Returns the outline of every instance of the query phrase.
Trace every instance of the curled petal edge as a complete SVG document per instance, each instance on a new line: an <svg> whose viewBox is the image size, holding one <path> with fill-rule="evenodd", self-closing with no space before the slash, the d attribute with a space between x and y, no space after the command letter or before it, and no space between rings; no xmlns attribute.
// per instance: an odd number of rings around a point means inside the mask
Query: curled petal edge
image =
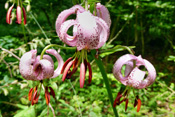
<svg viewBox="0 0 175 117"><path fill-rule="evenodd" d="M116 79L118 80L125 85L126 85L126 83L127 77L123 77L121 73L121 69L123 65L127 63L127 62L132 60L136 60L136 57L133 55L127 54L123 56L118 59L115 63L113 69L113 73Z"/></svg>
<svg viewBox="0 0 175 117"><path fill-rule="evenodd" d="M59 36L62 41L70 46L75 46L77 42L77 38L75 34L75 36L71 36L67 34L68 29L72 26L77 24L77 21L73 20L70 20L66 21L62 24L60 29L59 32Z"/></svg>
<svg viewBox="0 0 175 117"><path fill-rule="evenodd" d="M64 62L62 58L59 53L55 50L53 49L48 49L50 50L46 50L46 53L50 54L56 57L57 61L58 61L58 65L54 72L53 76L50 78L54 78L61 74L61 70L63 66Z"/></svg>
<svg viewBox="0 0 175 117"><path fill-rule="evenodd" d="M62 11L58 16L56 22L56 30L58 37L59 35L59 31L62 24L67 18L69 16L72 14L74 14L78 11L77 10L80 12L84 12L85 10L82 6L78 5L73 6L72 8Z"/></svg>
<svg viewBox="0 0 175 117"><path fill-rule="evenodd" d="M97 25L98 23L100 27L101 25L102 29L100 33L100 38L99 36L100 40L99 38L99 43L97 47L98 48L94 48L97 49L103 46L106 42L108 38L109 34L109 28L106 22L100 18L98 17L96 17Z"/></svg>
<svg viewBox="0 0 175 117"><path fill-rule="evenodd" d="M107 8L103 5L100 4L102 3L97 3L96 6L97 12L97 16L101 18L106 22L109 27L111 26L111 21L109 12Z"/></svg>

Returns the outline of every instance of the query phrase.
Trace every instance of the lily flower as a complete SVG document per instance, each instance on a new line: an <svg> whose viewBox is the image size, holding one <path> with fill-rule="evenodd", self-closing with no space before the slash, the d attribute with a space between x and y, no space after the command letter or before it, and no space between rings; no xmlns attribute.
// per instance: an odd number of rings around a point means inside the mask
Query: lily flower
<svg viewBox="0 0 175 117"><path fill-rule="evenodd" d="M16 19L17 19L16 23L21 24L22 16L21 11L21 7L18 5L16 9ZM11 13L14 6L14 4L8 9L6 17L6 21L9 25L10 24L12 23L11 18ZM23 14L24 20L24 26L26 24L27 20L26 16L27 18L26 13L26 12L24 8L22 7Z"/></svg>
<svg viewBox="0 0 175 117"><path fill-rule="evenodd" d="M43 81L42 80L50 78L54 78L60 75L62 67L63 67L63 63L64 63L62 58L58 53L57 51L53 49L48 49L50 50L46 50L46 53L50 54L56 57L57 61L58 61L58 65L56 69L54 71L54 63L52 59L49 55L43 55L43 59L40 60L40 55L36 56L37 50L32 50L28 52L27 52L21 57L19 65L19 69L22 76L27 80L32 80L36 81L37 80L41 82L40 86L39 84L40 89L38 93L38 86L34 86L36 87L30 89L29 92L28 97L31 102L32 105L36 104L38 101L41 89L41 85ZM47 87L46 85L45 90L45 94L46 104L48 105L50 101L50 95L52 95L55 99L55 94L53 89L51 87ZM50 89L50 93L49 91Z"/></svg>
<svg viewBox="0 0 175 117"><path fill-rule="evenodd" d="M154 83L156 76L156 71L154 67L150 62L145 59L144 59L140 56L136 57L136 56L130 54L126 54L118 59L115 63L113 69L113 73L115 78L120 82L126 86L127 86L125 90L123 92L119 92L114 102L114 107L117 105L121 104L124 100L126 103L125 110L127 109L128 97L128 95L131 90L132 89L127 87L132 87L136 89L142 89L147 87ZM137 112L139 112L141 105L141 99L140 101L138 94L135 99L134 108L137 104ZM121 72L121 68L122 69L125 68L123 75ZM145 66L146 71L143 70L140 68ZM123 100L119 100L122 98L123 96ZM146 75L146 72L147 71L148 74ZM144 77L146 76L146 78Z"/></svg>
<svg viewBox="0 0 175 117"><path fill-rule="evenodd" d="M87 52L88 52L92 49L97 49L103 46L107 40L109 35L109 31L111 23L109 12L106 7L102 5L99 3L97 3L93 14L86 10L81 6L80 5L76 5L69 9L63 11L59 14L57 19L56 22L56 30L57 34L61 40L65 43L70 46L77 47L77 52L76 52L74 57L71 57L65 62L61 71L61 73L63 73L62 81L69 78L77 71L79 65L80 67L80 88L83 88L85 79L85 75L88 68L89 70L89 83L91 83L92 77L92 72L90 63L88 61L87 56ZM73 26L73 31L72 29L73 34L72 36L66 33L71 26ZM72 14L76 14L76 19L65 20Z"/></svg>
<svg viewBox="0 0 175 117"><path fill-rule="evenodd" d="M76 5L69 9L63 11L59 14L57 19L56 22L56 30L57 34L62 41L70 46L76 46L77 48L77 50L86 49L97 49L104 45L104 44L107 40L109 35L109 30L111 22L108 10L104 6L99 3L98 5L97 3L97 16L95 16L88 11L85 10L82 6L78 5ZM68 29L72 26L73 26L73 36L68 35L67 33ZM76 14L76 19L66 20L68 16L72 15L70 14Z"/></svg>
<svg viewBox="0 0 175 117"><path fill-rule="evenodd" d="M44 55L42 60L40 60L40 56L36 56L37 50L32 50L26 53L21 57L19 66L20 72L23 77L28 80L42 80L48 78L53 78L57 77L60 73L64 62L63 61L62 57L53 49L48 49L50 50L46 50L46 53L50 54L56 57L56 58L59 63L59 64L55 71L54 70L54 63L52 59L49 55Z"/></svg>

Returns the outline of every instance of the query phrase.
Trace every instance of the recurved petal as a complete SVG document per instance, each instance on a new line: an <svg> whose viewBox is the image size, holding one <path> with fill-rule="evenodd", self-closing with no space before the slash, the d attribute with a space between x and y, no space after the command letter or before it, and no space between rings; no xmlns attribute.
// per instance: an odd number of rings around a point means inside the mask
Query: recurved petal
<svg viewBox="0 0 175 117"><path fill-rule="evenodd" d="M33 65L35 62L37 50L32 50L28 52L27 52L22 56L20 60L19 67L20 73L23 77L24 78L27 80L35 80L36 78L33 72Z"/></svg>
<svg viewBox="0 0 175 117"><path fill-rule="evenodd" d="M129 76L129 75L133 69L133 61L128 61L130 62L126 63L125 72L125 76Z"/></svg>
<svg viewBox="0 0 175 117"><path fill-rule="evenodd" d="M77 38L78 40L76 45L78 50L85 49L83 48L88 49L96 49L97 46L99 42L99 33L98 26L96 21L96 17L92 15L89 11L85 11L85 12L77 14L77 20L78 24L77 29Z"/></svg>
<svg viewBox="0 0 175 117"><path fill-rule="evenodd" d="M48 55L43 55L43 59L45 59L49 61L53 64L54 64L53 59ZM39 62L40 60L40 56L39 54L36 58L35 62Z"/></svg>
<svg viewBox="0 0 175 117"><path fill-rule="evenodd" d="M127 80L126 85L133 86L131 87L138 88L139 87L141 83L144 78L146 72L139 69L137 68L139 67L135 67L129 75Z"/></svg>
<svg viewBox="0 0 175 117"><path fill-rule="evenodd" d="M11 18L11 13L14 6L14 3L8 10L6 16L6 23L11 24L12 23Z"/></svg>
<svg viewBox="0 0 175 117"><path fill-rule="evenodd" d="M77 5L73 6L72 8L62 11L58 16L56 22L56 30L58 37L59 35L59 31L62 24L67 18L69 16L72 14L75 14L77 11L82 12L86 10L82 7L83 6Z"/></svg>
<svg viewBox="0 0 175 117"><path fill-rule="evenodd" d="M33 67L34 73L36 77L35 81L36 80L42 80L47 78L51 78L53 76L54 72L54 65L49 61L45 59L40 60L39 62L35 63Z"/></svg>
<svg viewBox="0 0 175 117"><path fill-rule="evenodd" d="M107 23L108 27L112 26L111 25L111 21L109 12L107 8L103 5L100 4L102 3L98 3L96 4L97 16L101 18Z"/></svg>
<svg viewBox="0 0 175 117"><path fill-rule="evenodd" d="M97 47L95 48L97 49L103 46L106 42L108 38L109 34L109 27L105 21L98 17L96 17L96 21L99 26L100 26L101 30L99 35L100 35L99 39L99 43Z"/></svg>
<svg viewBox="0 0 175 117"><path fill-rule="evenodd" d="M122 66L126 64L130 61L136 60L136 57L135 56L130 54L126 54L126 55L121 56L115 63L113 67L113 73L114 77L118 80L123 84L126 85L126 82L128 77L125 76L124 78L121 72Z"/></svg>
<svg viewBox="0 0 175 117"><path fill-rule="evenodd" d="M21 24L21 8L18 4L16 11L16 16L17 20L16 23Z"/></svg>
<svg viewBox="0 0 175 117"><path fill-rule="evenodd" d="M75 32L74 32L73 36L68 35L67 32L70 27L74 25L77 25L77 21L75 20L67 20L69 21L64 21L66 22L62 23L60 30L58 31L60 39L65 43L69 45L70 46L75 46L77 42L77 38L75 34L77 33ZM75 31L75 29L73 30Z"/></svg>
<svg viewBox="0 0 175 117"><path fill-rule="evenodd" d="M143 80L138 88L140 89L145 88L149 86L154 83L154 82L156 78L156 71L153 65L148 61L144 59L145 68L146 68L148 72L148 77L147 75L146 79Z"/></svg>
<svg viewBox="0 0 175 117"><path fill-rule="evenodd" d="M53 49L48 49L50 50L46 50L46 53L50 54L56 57L57 61L58 61L58 65L54 72L53 76L51 77L54 78L61 74L61 70L63 66L64 62L62 58L59 53L55 50Z"/></svg>

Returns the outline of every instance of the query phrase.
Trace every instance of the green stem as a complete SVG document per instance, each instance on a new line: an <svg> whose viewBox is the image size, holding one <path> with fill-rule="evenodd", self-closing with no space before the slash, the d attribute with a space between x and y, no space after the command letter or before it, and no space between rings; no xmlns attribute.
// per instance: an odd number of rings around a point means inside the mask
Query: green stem
<svg viewBox="0 0 175 117"><path fill-rule="evenodd" d="M114 102L111 89L109 83L106 72L105 70L102 62L101 59L97 58L96 59L94 55L95 51L91 51L91 53L95 60L100 70L102 76L105 83L108 94L109 99L112 107L113 109L113 111L115 115L115 117L118 117L118 115L117 111L115 107L113 107L113 102Z"/></svg>
<svg viewBox="0 0 175 117"><path fill-rule="evenodd" d="M62 49L76 49L76 47L66 47L55 44L51 44L47 46L43 49L43 50L40 57L40 61L42 59L45 52L48 48L53 47L58 47Z"/></svg>
<svg viewBox="0 0 175 117"><path fill-rule="evenodd" d="M88 0L85 0L85 10L88 10Z"/></svg>
<svg viewBox="0 0 175 117"><path fill-rule="evenodd" d="M134 53L129 47L125 46L120 46L123 48L129 51L130 54L134 55Z"/></svg>

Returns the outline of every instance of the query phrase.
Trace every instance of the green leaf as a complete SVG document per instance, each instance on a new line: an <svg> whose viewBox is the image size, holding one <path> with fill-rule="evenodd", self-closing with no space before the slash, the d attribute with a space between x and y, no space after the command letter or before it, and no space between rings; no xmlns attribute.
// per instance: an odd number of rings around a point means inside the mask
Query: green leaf
<svg viewBox="0 0 175 117"><path fill-rule="evenodd" d="M74 107L71 106L64 101L65 100L59 99L59 102L64 106L68 107L71 111L75 111Z"/></svg>
<svg viewBox="0 0 175 117"><path fill-rule="evenodd" d="M24 110L24 109L28 109L28 106L25 106L20 104L16 104L17 107Z"/></svg>
<svg viewBox="0 0 175 117"><path fill-rule="evenodd" d="M38 117L53 117L53 112L52 114L51 109L49 109L49 116L48 113L48 107L46 105L46 108L42 111Z"/></svg>
<svg viewBox="0 0 175 117"><path fill-rule="evenodd" d="M72 0L72 3L75 4L73 5L80 4L80 1L78 0Z"/></svg>
<svg viewBox="0 0 175 117"><path fill-rule="evenodd" d="M20 111L17 111L17 114L14 115L14 117L35 117L36 116L34 108L34 106L30 106L30 107Z"/></svg>

